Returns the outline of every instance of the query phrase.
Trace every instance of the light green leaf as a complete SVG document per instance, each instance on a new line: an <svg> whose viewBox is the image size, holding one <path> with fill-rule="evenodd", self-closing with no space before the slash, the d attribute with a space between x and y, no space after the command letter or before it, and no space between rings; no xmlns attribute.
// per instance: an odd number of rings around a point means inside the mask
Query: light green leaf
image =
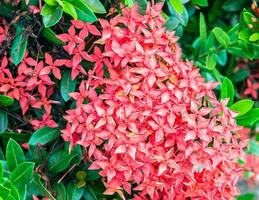
<svg viewBox="0 0 259 200"><path fill-rule="evenodd" d="M177 13L182 14L183 12L183 6L181 0L169 0L170 3Z"/></svg>
<svg viewBox="0 0 259 200"><path fill-rule="evenodd" d="M0 195L1 195L0 197L4 200L20 200L20 197L18 191L15 186L14 186L10 180L6 179L4 179L3 182L0 183Z"/></svg>
<svg viewBox="0 0 259 200"><path fill-rule="evenodd" d="M209 70L213 70L216 66L217 62L217 57L214 53L210 52L206 58L206 65Z"/></svg>
<svg viewBox="0 0 259 200"><path fill-rule="evenodd" d="M66 1L61 1L64 3L62 4L63 10L64 12L70 15L76 20L78 17L75 9L72 4Z"/></svg>
<svg viewBox="0 0 259 200"><path fill-rule="evenodd" d="M61 91L61 95L65 102L67 102L70 98L69 93L71 93L75 91L77 81L76 80L76 79L73 80L72 81L70 73L71 74L70 70L66 70L63 74L61 81L60 90Z"/></svg>
<svg viewBox="0 0 259 200"><path fill-rule="evenodd" d="M6 158L9 170L12 171L21 163L25 161L25 157L22 149L18 143L12 139L11 138L8 142L6 149Z"/></svg>
<svg viewBox="0 0 259 200"><path fill-rule="evenodd" d="M16 29L16 33L13 41L11 46L11 50L10 55L11 53L12 60L15 65L18 65L22 60L25 54L26 49L28 41L28 35L26 31L24 31L24 28L20 25L18 25Z"/></svg>
<svg viewBox="0 0 259 200"><path fill-rule="evenodd" d="M8 124L8 116L6 112L0 110L0 134L4 132L5 132L6 128L7 130Z"/></svg>
<svg viewBox="0 0 259 200"><path fill-rule="evenodd" d="M106 11L102 3L98 0L85 0L85 2L92 11L96 13L100 13L101 14L106 13Z"/></svg>
<svg viewBox="0 0 259 200"><path fill-rule="evenodd" d="M29 141L29 145L35 146L35 145L39 144L44 145L51 141L52 141L58 137L59 137L60 133L59 129L58 128L54 128L44 127L34 132Z"/></svg>
<svg viewBox="0 0 259 200"><path fill-rule="evenodd" d="M16 187L19 187L24 185L28 183L33 175L34 163L30 162L24 162L20 164L11 172L11 173L9 178Z"/></svg>
<svg viewBox="0 0 259 200"><path fill-rule="evenodd" d="M235 111L239 113L238 116L241 116L245 114L253 107L254 101L253 101L249 99L245 99L241 100L233 104L230 108L230 109Z"/></svg>
<svg viewBox="0 0 259 200"><path fill-rule="evenodd" d="M230 80L226 77L225 77L221 86L221 99L225 98L229 98L228 105L229 106L231 106L233 103L234 97L234 93L235 93L233 84L231 80Z"/></svg>
<svg viewBox="0 0 259 200"><path fill-rule="evenodd" d="M259 32L255 32L257 33L253 33L249 38L249 42L250 41L254 42L259 40Z"/></svg>
<svg viewBox="0 0 259 200"><path fill-rule="evenodd" d="M245 114L239 117L236 117L237 124L241 126L251 126L256 122L259 120L259 108L253 108Z"/></svg>
<svg viewBox="0 0 259 200"><path fill-rule="evenodd" d="M212 31L214 34L217 40L222 46L227 47L229 45L230 41L230 39L228 35L222 28L217 27L212 30Z"/></svg>
<svg viewBox="0 0 259 200"><path fill-rule="evenodd" d="M63 12L63 11L59 6L53 7L55 6L50 6L47 5L45 4L41 12L41 14L43 19L43 23L46 28L53 26L59 22L62 16ZM43 10L45 6L48 6L48 11L44 10Z"/></svg>
<svg viewBox="0 0 259 200"><path fill-rule="evenodd" d="M55 0L44 0L45 3L51 6L55 6L58 5L57 1Z"/></svg>

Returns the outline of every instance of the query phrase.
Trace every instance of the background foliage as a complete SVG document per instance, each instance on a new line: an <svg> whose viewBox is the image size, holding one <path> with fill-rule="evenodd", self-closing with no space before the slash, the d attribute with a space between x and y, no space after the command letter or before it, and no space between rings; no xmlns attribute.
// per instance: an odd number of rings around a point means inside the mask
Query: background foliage
<svg viewBox="0 0 259 200"><path fill-rule="evenodd" d="M193 60L200 69L201 74L209 81L217 81L221 83L215 91L219 98L230 98L228 106L239 113L236 119L238 124L250 128L248 136L251 140L247 150L248 154L259 156L259 135L258 131L259 107L258 97L259 61L259 10L252 1L240 0L168 0L164 1L163 14L167 21L165 25L167 29L176 31L185 59ZM60 129L44 127L34 132L29 122L32 118L43 116L40 109L31 110L23 119L19 103L4 95L0 95L0 139L1 143L0 154L0 199L31 199L37 196L60 200L95 199L103 199L104 187L97 171L87 169L90 164L87 158L85 150L76 145L69 154L69 145L60 138ZM97 18L109 18L120 11L120 2L129 7L133 5L135 0L114 1L108 0L103 1L95 0L46 0L42 2L37 0L22 0L11 1L5 0L0 2L0 14L10 25L6 39L0 49L0 59L6 50L12 58L13 63L17 65L21 62L25 54L26 49L37 58L43 58L45 51L49 51L58 56L66 56L60 45L64 44L55 35L63 32L69 27L69 20L73 18L88 22L97 22ZM64 110L75 105L67 94L76 90L77 80L71 80L70 71L66 70L63 75L62 80L56 83L60 88L60 94L54 94L56 100L61 102L61 106ZM62 111L54 110L54 116L61 128L64 124L62 117ZM139 12L143 11L147 3L146 0L136 0L139 5ZM238 199L256 199L255 194L242 194ZM120 198L117 195L104 197L108 199ZM89 49L92 44L89 40Z"/></svg>

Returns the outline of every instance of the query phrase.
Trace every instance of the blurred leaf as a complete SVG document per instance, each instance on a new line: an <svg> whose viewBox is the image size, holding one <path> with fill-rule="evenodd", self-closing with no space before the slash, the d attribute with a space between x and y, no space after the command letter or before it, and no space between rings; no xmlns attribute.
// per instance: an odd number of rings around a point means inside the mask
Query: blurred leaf
<svg viewBox="0 0 259 200"><path fill-rule="evenodd" d="M58 39L56 34L49 28L43 28L41 32L41 36L54 43L60 45L64 45L65 43L59 39Z"/></svg>
<svg viewBox="0 0 259 200"><path fill-rule="evenodd" d="M214 54L216 53L210 52L207 57L206 60L206 65L208 69L212 70L216 67L217 61L217 56Z"/></svg>
<svg viewBox="0 0 259 200"><path fill-rule="evenodd" d="M15 38L14 39L11 46L11 52L10 52L12 60L15 65L18 65L22 60L25 54L26 49L28 41L28 36L26 32L21 25L18 25L16 28Z"/></svg>
<svg viewBox="0 0 259 200"><path fill-rule="evenodd" d="M245 99L241 100L233 104L230 108L230 109L238 112L239 113L238 116L241 116L245 114L253 107L254 101L253 101L249 99Z"/></svg>
<svg viewBox="0 0 259 200"><path fill-rule="evenodd" d="M63 10L58 6L50 6L46 4L45 4L42 9L41 12L42 17L44 26L47 28L53 26L59 22L62 16L63 12Z"/></svg>
<svg viewBox="0 0 259 200"><path fill-rule="evenodd" d="M222 46L227 47L229 45L230 41L230 39L228 35L222 28L216 27L211 31L214 33L214 34L217 40Z"/></svg>
<svg viewBox="0 0 259 200"><path fill-rule="evenodd" d="M253 41L252 42L259 40L259 33L257 32L255 33L254 33L249 37L249 41Z"/></svg>
<svg viewBox="0 0 259 200"><path fill-rule="evenodd" d="M230 80L226 77L225 77L221 86L221 99L228 98L229 98L228 105L229 106L231 106L233 102L234 97L234 93L235 93L233 84L231 80Z"/></svg>
<svg viewBox="0 0 259 200"><path fill-rule="evenodd" d="M236 197L238 198L235 199L240 200L256 200L256 194L250 193L245 193L247 194L243 194Z"/></svg>
<svg viewBox="0 0 259 200"><path fill-rule="evenodd" d="M8 124L8 116L6 112L0 110L0 134L4 132L5 132L6 128L7 130Z"/></svg>
<svg viewBox="0 0 259 200"><path fill-rule="evenodd" d="M59 151L51 155L50 156L48 160L48 170L50 173L55 175L56 174L66 169L69 165L71 160L75 155L68 154L64 151Z"/></svg>
<svg viewBox="0 0 259 200"><path fill-rule="evenodd" d="M248 149L248 153L258 156L259 156L259 143L254 140L250 140L249 146Z"/></svg>
<svg viewBox="0 0 259 200"><path fill-rule="evenodd" d="M84 190L85 189L81 188L80 189L76 187L73 183L69 183L67 189L67 200L76 200L81 199L82 195L83 197Z"/></svg>
<svg viewBox="0 0 259 200"><path fill-rule="evenodd" d="M205 48L207 37L207 31L206 22L203 14L201 12L200 14L199 25L200 41L201 45L199 46L201 46L201 50L203 50Z"/></svg>
<svg viewBox="0 0 259 200"><path fill-rule="evenodd" d="M61 91L61 95L65 102L67 102L71 97L70 98L69 93L71 93L75 91L77 81L75 80L77 79L72 80L71 77L70 72L71 74L70 70L66 70L62 75L60 90Z"/></svg>
<svg viewBox="0 0 259 200"><path fill-rule="evenodd" d="M95 194L91 192L92 191L87 188L89 187L86 187L84 192L83 197L85 200L97 200L97 198Z"/></svg>
<svg viewBox="0 0 259 200"><path fill-rule="evenodd" d="M39 144L44 145L51 141L52 141L58 137L59 137L60 133L59 129L58 128L54 128L44 127L34 132L29 141L29 145L35 146L35 145Z"/></svg>
<svg viewBox="0 0 259 200"><path fill-rule="evenodd" d="M77 17L77 13L75 9L72 4L66 1L62 1L62 7L64 12L70 15L76 20L77 20L78 16Z"/></svg>
<svg viewBox="0 0 259 200"><path fill-rule="evenodd" d="M244 28L246 29L241 30L238 35L238 38L244 41L248 41L250 36L251 35L250 30L249 28Z"/></svg>
<svg viewBox="0 0 259 200"><path fill-rule="evenodd" d="M100 13L101 14L106 13L106 11L102 3L98 0L85 0L85 2L92 11L96 13Z"/></svg>
<svg viewBox="0 0 259 200"><path fill-rule="evenodd" d="M208 0L192 0L193 3L199 6L204 7L208 6Z"/></svg>
<svg viewBox="0 0 259 200"><path fill-rule="evenodd" d="M86 2L83 0L68 0L68 2L69 2L73 5L78 17L78 19L79 19L86 22L93 22L97 21L97 18L93 12L88 6Z"/></svg>
<svg viewBox="0 0 259 200"><path fill-rule="evenodd" d="M80 180L85 180L86 176L87 176L86 172L82 171L78 171L76 174L77 179Z"/></svg>
<svg viewBox="0 0 259 200"><path fill-rule="evenodd" d="M251 126L256 122L259 120L259 108L252 108L251 110L244 115L239 117L236 117L237 124L241 126Z"/></svg>
<svg viewBox="0 0 259 200"><path fill-rule="evenodd" d="M56 200L66 200L66 189L63 183L62 182L60 183L54 183L53 187L52 187L53 189L56 193Z"/></svg>
<svg viewBox="0 0 259 200"><path fill-rule="evenodd" d="M0 95L0 106L9 106L13 104L14 102L14 101L11 97L3 95Z"/></svg>
<svg viewBox="0 0 259 200"><path fill-rule="evenodd" d="M177 27L179 23L179 20L175 17L170 17L166 22L164 25L165 26L167 30L175 30Z"/></svg>
<svg viewBox="0 0 259 200"><path fill-rule="evenodd" d="M246 1L245 3L245 0L228 0L226 1L225 1L222 8L227 11L237 11L242 10L242 9L245 5Z"/></svg>
<svg viewBox="0 0 259 200"><path fill-rule="evenodd" d="M0 183L3 177L3 166L1 161L0 164Z"/></svg>
<svg viewBox="0 0 259 200"><path fill-rule="evenodd" d="M169 0L170 3L177 13L182 14L183 12L183 6L181 0Z"/></svg>
<svg viewBox="0 0 259 200"><path fill-rule="evenodd" d="M6 158L9 170L12 171L21 163L25 161L25 157L22 149L18 143L12 139L10 139L7 145L6 150Z"/></svg>
<svg viewBox="0 0 259 200"><path fill-rule="evenodd" d="M33 175L34 163L30 162L24 162L20 164L11 172L11 173L9 178L16 187L19 187L24 185L28 183Z"/></svg>

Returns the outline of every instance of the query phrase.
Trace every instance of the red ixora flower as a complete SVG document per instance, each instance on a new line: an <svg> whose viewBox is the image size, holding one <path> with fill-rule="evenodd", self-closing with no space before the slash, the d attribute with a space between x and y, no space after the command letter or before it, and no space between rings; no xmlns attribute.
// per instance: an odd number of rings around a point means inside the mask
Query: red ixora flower
<svg viewBox="0 0 259 200"><path fill-rule="evenodd" d="M234 199L239 192L235 185L241 173L236 161L244 157L242 150L246 143L239 139L237 134L232 134L239 130L234 118L237 114L226 108L227 100L218 101L213 92L216 83L206 83L192 63L181 59L181 50L177 43L177 38L174 33L165 29L163 25L165 21L161 14L162 4L160 3L153 6L147 5L146 15L139 15L136 4L130 9L122 8L122 15L117 16L108 21L100 19L100 23L102 27L101 36L95 43L94 53L84 57L80 55L77 59L73 58L74 62L73 70L80 65L82 59L95 63L94 69L88 72L88 79L81 82L78 92L71 93L70 96L77 101L76 108L69 110L64 118L67 122L66 128L62 130L63 139L70 142L70 147L77 144L87 148L89 157L93 162L89 169L99 169L107 190L103 193L109 195L117 192L124 200L123 189L129 194L133 191L135 200L153 199L158 200L207 199L211 200ZM79 21L73 21L68 34L63 34L59 37L68 44L63 47L73 56L77 46L84 44L83 40L88 38L89 33L98 36L92 26ZM106 68L109 73L109 77L101 72ZM76 34L75 27L80 30L81 37ZM101 91L98 96L96 92L97 88ZM84 52L83 47L79 52Z"/></svg>

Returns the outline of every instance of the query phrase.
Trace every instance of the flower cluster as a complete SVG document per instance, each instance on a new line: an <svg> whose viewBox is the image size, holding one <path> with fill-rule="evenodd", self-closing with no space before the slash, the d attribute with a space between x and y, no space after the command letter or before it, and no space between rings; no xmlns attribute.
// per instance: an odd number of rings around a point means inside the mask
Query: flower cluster
<svg viewBox="0 0 259 200"><path fill-rule="evenodd" d="M241 173L240 169L237 165L237 159L245 157L242 149L247 143L240 140L235 133L239 128L233 118L237 115L227 108L227 98L219 102L213 92L216 83L206 83L192 62L181 60L181 49L177 43L177 38L172 31L166 31L161 13L162 4L148 5L145 15L139 15L136 4L131 9L123 8L121 14L108 21L101 19L99 21L102 27L101 38L95 41L94 52L89 55L85 50L85 39L89 32L95 37L100 34L92 25L78 21L73 21L68 33L58 37L67 43L64 48L73 58L71 62L72 74L73 79L80 73L87 74L88 78L80 83L79 91L69 94L76 102L76 107L68 111L64 117L67 122L66 128L62 130L64 140L70 142L71 146L78 144L86 148L88 152L89 159L93 161L89 169L100 169L100 174L107 189L104 194L112 194L116 192L124 199L123 188L129 195L134 191L134 200L153 199L208 199L212 200L233 199L239 192L235 185ZM82 59L94 63L94 67L86 73L81 67Z"/></svg>

